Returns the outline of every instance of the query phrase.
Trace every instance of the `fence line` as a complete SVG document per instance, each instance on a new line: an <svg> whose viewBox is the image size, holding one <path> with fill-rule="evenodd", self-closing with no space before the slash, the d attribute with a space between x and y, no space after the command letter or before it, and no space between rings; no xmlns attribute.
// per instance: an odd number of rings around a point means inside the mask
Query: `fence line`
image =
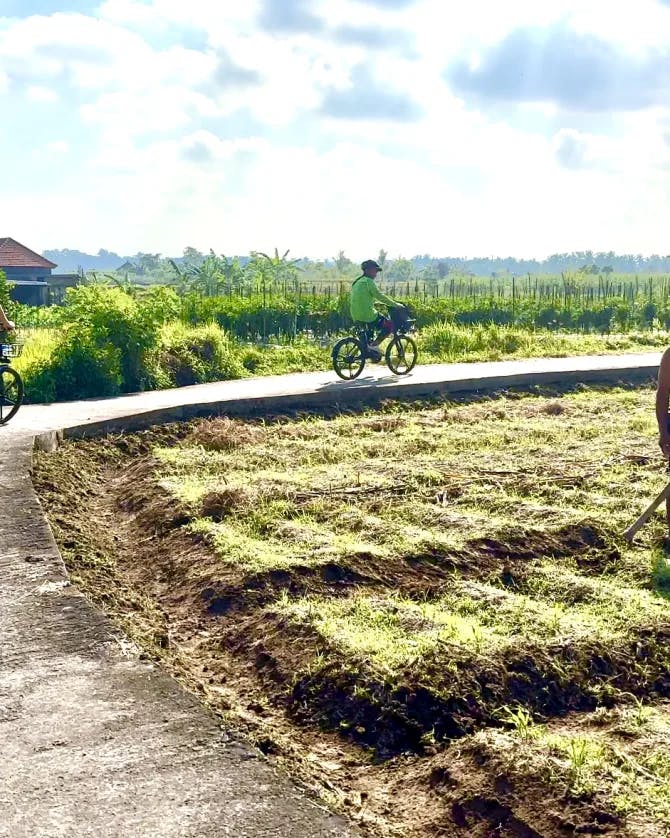
<svg viewBox="0 0 670 838"><path fill-rule="evenodd" d="M381 290L395 298L445 299L478 301L484 299L514 302L527 300L567 304L613 303L622 300L631 302L643 296L647 302L667 302L670 295L670 277L660 276L627 279L598 276L577 279L564 275L559 279L528 275L502 279L479 277L459 278L431 281L417 279L377 283ZM228 296L249 297L262 295L269 300L280 298L288 299L308 297L321 297L330 300L348 295L350 284L341 281L337 283L291 282L285 279L277 282L258 280L252 283L234 284L222 283L218 293Z"/></svg>

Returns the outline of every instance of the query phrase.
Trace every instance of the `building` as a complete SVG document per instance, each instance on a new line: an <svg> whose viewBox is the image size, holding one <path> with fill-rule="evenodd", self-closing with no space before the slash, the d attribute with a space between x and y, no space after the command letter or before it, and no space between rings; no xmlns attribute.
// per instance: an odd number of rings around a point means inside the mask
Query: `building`
<svg viewBox="0 0 670 838"><path fill-rule="evenodd" d="M51 271L58 266L11 238L0 238L0 269L12 285L10 293L12 298L18 302L30 305L46 305L58 300L62 293L61 287L76 285L79 278L77 275L53 275ZM56 292L52 293L51 285Z"/></svg>

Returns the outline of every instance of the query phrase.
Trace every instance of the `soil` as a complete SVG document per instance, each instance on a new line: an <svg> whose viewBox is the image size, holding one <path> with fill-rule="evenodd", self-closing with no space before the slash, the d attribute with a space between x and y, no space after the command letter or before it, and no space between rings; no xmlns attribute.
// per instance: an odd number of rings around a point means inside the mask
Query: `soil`
<svg viewBox="0 0 670 838"><path fill-rule="evenodd" d="M248 574L218 561L207 542L183 531L192 513L156 484L152 446L181 440L195 429L175 426L116 439L65 444L56 454L38 458L33 479L74 582L119 623L144 654L158 660L269 757L282 765L333 808L346 813L372 836L473 836L477 838L630 834L604 801L572 799L563 787L532 780L480 753L470 734L495 722L495 709L506 703L519 703L544 716L560 717L572 711L592 711L597 703L593 691L582 688L587 679L637 695L670 693L670 681L657 634L647 647L602 649L593 644L509 654L499 661L463 662L456 698L446 700L430 688L430 667L422 684L408 671L399 682L374 681L348 659L330 656L328 665L314 675L309 668L322 642L314 632L266 609L283 593L338 596L360 587L374 593L394 590L409 595L436 596L458 572L459 578L495 579L501 587L522 585L527 563L538 556L573 556L583 572L602 573L618 550L596 522L498 539L475 539L459 551L420 553L393 562L360 555L341 562ZM205 513L216 521L245 499L219 491L204 498ZM438 669L444 662L438 655L430 665ZM644 660L644 674L634 663Z"/></svg>

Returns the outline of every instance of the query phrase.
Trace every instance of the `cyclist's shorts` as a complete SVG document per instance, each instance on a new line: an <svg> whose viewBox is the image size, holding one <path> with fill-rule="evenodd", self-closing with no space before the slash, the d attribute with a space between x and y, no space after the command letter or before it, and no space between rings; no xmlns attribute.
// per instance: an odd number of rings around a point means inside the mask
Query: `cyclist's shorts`
<svg viewBox="0 0 670 838"><path fill-rule="evenodd" d="M391 333L393 329L393 325L392 321L388 318L381 314L378 314L377 318L373 325L379 330L381 334L385 335Z"/></svg>

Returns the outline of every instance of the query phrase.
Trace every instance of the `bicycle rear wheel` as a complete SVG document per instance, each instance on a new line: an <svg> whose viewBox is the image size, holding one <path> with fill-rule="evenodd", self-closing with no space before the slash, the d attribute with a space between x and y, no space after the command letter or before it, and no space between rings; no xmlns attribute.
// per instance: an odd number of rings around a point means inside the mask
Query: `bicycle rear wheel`
<svg viewBox="0 0 670 838"><path fill-rule="evenodd" d="M17 412L23 400L24 394L24 388L22 380L18 372L9 366L0 366L0 425L4 424L10 420Z"/></svg>
<svg viewBox="0 0 670 838"><path fill-rule="evenodd" d="M388 367L394 374L401 375L408 374L414 367L416 363L418 355L418 351L415 341L410 337L406 335L396 335L389 344L386 350L385 360Z"/></svg>
<svg viewBox="0 0 670 838"><path fill-rule="evenodd" d="M352 337L348 337L342 339L336 343L332 351L333 369L340 378L346 380L351 380L356 378L362 371L365 365L365 357L363 349L359 341Z"/></svg>

